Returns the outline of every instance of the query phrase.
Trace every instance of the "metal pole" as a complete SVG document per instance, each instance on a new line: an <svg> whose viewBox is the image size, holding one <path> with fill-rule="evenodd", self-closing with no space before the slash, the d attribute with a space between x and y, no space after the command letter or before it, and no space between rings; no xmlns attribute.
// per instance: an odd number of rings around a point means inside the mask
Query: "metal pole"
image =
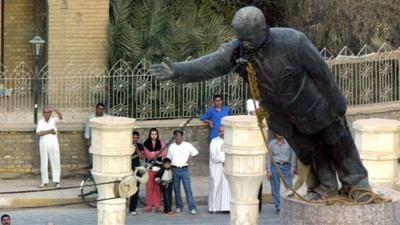
<svg viewBox="0 0 400 225"><path fill-rule="evenodd" d="M39 97L39 86L40 88L39 81L39 69L38 56L34 56L35 69L34 80L34 124L37 124L38 120L38 107L39 101L38 103Z"/></svg>

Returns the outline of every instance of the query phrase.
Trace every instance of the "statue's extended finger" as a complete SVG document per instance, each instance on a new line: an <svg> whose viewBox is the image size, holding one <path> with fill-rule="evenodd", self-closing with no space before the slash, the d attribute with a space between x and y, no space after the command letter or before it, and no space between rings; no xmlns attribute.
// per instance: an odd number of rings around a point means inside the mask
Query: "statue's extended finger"
<svg viewBox="0 0 400 225"><path fill-rule="evenodd" d="M163 75L160 73L156 73L158 72L154 73L151 73L151 75L157 78Z"/></svg>
<svg viewBox="0 0 400 225"><path fill-rule="evenodd" d="M149 67L151 68L149 69L158 68L162 66L159 64L153 64Z"/></svg>
<svg viewBox="0 0 400 225"><path fill-rule="evenodd" d="M170 57L165 57L164 56L163 61L162 63L166 64L168 67L172 67L172 63L174 63L168 58Z"/></svg>
<svg viewBox="0 0 400 225"><path fill-rule="evenodd" d="M162 66L164 71L169 74L172 75L173 73L172 64L168 64L164 62L162 62L161 65Z"/></svg>
<svg viewBox="0 0 400 225"><path fill-rule="evenodd" d="M170 75L163 73L161 73L158 77L157 75L157 79L161 80L162 81L168 80L172 78Z"/></svg>
<svg viewBox="0 0 400 225"><path fill-rule="evenodd" d="M151 68L150 67L149 72L153 74L154 73L159 73L161 71L160 68Z"/></svg>

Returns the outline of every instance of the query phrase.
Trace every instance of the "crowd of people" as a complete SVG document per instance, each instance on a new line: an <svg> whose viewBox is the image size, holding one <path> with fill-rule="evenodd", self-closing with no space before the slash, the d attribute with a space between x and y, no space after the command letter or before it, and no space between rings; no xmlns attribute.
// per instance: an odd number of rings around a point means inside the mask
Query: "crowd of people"
<svg viewBox="0 0 400 225"><path fill-rule="evenodd" d="M156 213L163 213L171 215L183 211L183 205L180 188L182 183L185 191L186 201L188 205L189 213L193 214L197 214L197 209L192 191L189 169L189 165L193 157L200 153L191 143L184 141L184 132L181 130L175 130L173 134L175 142L168 146L160 138L158 128L151 128L147 138L142 145L139 141L140 135L136 130L132 134L132 138L135 151L132 157L132 169L145 164L149 165L148 178L146 185L146 190L145 213L153 212L153 208ZM138 204L138 192L130 198L129 211L129 215L137 215L136 209ZM174 190L176 206L175 210L172 209L172 196ZM163 202L163 210L161 210L161 198Z"/></svg>
<svg viewBox="0 0 400 225"><path fill-rule="evenodd" d="M200 153L193 145L183 140L185 133L181 130L174 130L173 135L175 142L169 146L166 146L164 141L160 139L158 130L155 128L151 128L147 138L142 145L139 141L139 132L133 131L133 143L136 148L135 152L132 157L132 168L141 165L139 161L146 163L152 162L149 173L149 179L146 185L146 201L145 212L148 213L154 210L158 213L162 212L169 215L182 212L183 206L180 188L182 183L184 189L189 212L192 214L197 214L197 210L192 191L189 170L189 164L193 157ZM209 128L209 181L208 210L210 214L225 213L230 212L230 190L228 182L223 172L225 159L225 154L221 149L224 142L224 128L221 124L221 119L231 114L230 108L224 104L221 94L213 96L213 104L200 118ZM296 158L293 151L289 145L281 135L275 133L275 138L269 142L269 149L272 151L274 159L284 175L287 184L291 185L296 166ZM267 156L266 172L267 170L267 177L271 184L272 196L273 202L278 214L280 210L280 179L276 168L271 163L272 159ZM138 191L130 200L129 215L137 215L136 209L138 202ZM255 115L255 109L253 101L251 99L247 101L247 109L248 115ZM259 190L259 209L261 212L262 200L262 184ZM176 206L174 211L172 208L172 195L174 191ZM163 212L161 209L161 199L164 205ZM299 181L297 186L301 186L304 181ZM258 107L258 101L255 106Z"/></svg>
<svg viewBox="0 0 400 225"><path fill-rule="evenodd" d="M184 131L178 129L173 132L174 143L167 146L165 141L161 140L158 128L151 128L146 139L141 144L139 131L132 131L132 142L135 149L132 158L132 170L140 166L148 165L148 180L146 184L145 212L150 214L153 210L157 213L173 214L182 212L183 208L181 193L181 183L184 189L188 209L190 214L197 215L197 208L192 191L189 167L191 159L200 153L192 144L184 140ZM220 122L222 118L231 114L230 108L224 104L222 95L214 95L213 104L200 118L209 128L209 184L208 209L211 214L230 212L230 191L228 182L223 172L225 155L221 148L224 142L224 129ZM42 188L47 186L49 182L48 173L48 161L50 161L52 172L52 179L56 187L60 188L60 152L57 137L57 129L56 124L63 120L62 114L56 109L45 107L42 112L43 118L38 123L36 132L40 139L41 174L42 182L40 186ZM269 143L269 147L276 162L285 177L287 184L291 185L296 166L296 158L292 149L281 135L275 133L275 138ZM271 164L271 160L268 156L266 168L267 177L271 184L272 198L278 214L280 209L280 181L277 169ZM91 143L91 131L89 123L90 119L97 117L109 116L105 113L105 104L98 103L94 112L88 116L84 132L84 136L88 147L87 168L91 168L92 162L89 150ZM138 191L130 198L129 207L129 215L136 215L139 197L139 182L137 182ZM248 115L255 115L255 107L258 107L258 101L255 106L251 99L246 104ZM259 209L261 212L262 200L262 184L259 193ZM175 198L176 209L173 211L172 201L173 191ZM57 114L57 118L51 116L53 111ZM307 167L300 167L307 173ZM307 178L299 179L304 183ZM160 208L163 202L163 209ZM300 182L297 186L302 186Z"/></svg>

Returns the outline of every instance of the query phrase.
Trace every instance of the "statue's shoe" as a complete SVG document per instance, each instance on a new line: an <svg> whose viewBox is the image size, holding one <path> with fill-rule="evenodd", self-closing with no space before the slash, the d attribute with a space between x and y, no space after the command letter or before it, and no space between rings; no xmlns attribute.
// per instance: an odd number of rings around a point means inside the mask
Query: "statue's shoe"
<svg viewBox="0 0 400 225"><path fill-rule="evenodd" d="M315 192L308 192L307 194L303 196L304 199L308 201L319 201L323 200L323 197L319 194Z"/></svg>

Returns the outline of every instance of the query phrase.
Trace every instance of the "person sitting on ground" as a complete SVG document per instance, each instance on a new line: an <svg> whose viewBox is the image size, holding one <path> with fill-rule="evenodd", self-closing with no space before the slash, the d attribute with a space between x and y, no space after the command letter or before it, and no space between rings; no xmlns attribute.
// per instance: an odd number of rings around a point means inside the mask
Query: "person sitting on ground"
<svg viewBox="0 0 400 225"><path fill-rule="evenodd" d="M60 188L60 176L61 172L60 157L59 142L58 144L57 131L56 124L63 120L63 116L57 109L53 109L49 107L44 107L42 113L44 118L39 121L37 126L36 133L40 138L39 144L40 150L40 167L42 183L39 187L42 188L47 186L49 182L48 173L48 161L50 161L53 182L55 183L56 188ZM53 111L55 111L58 117L58 118L51 117Z"/></svg>
<svg viewBox="0 0 400 225"><path fill-rule="evenodd" d="M164 209L164 213L169 214L174 214L174 211L171 209L172 205L172 192L173 188L172 181L171 160L168 158L164 158L162 167L158 172L155 177L155 181L159 184L163 195Z"/></svg>
<svg viewBox="0 0 400 225"><path fill-rule="evenodd" d="M11 224L11 220L10 215L6 214L3 214L1 217L1 221L2 225L9 225Z"/></svg>
<svg viewBox="0 0 400 225"><path fill-rule="evenodd" d="M91 129L89 121L93 118L97 117L110 116L105 113L105 105L102 103L97 103L96 105L95 112L90 113L88 117L87 118L84 131L84 137L86 141L87 149L87 157L86 168L91 168L92 166L92 156L89 152L89 149L91 145Z"/></svg>

